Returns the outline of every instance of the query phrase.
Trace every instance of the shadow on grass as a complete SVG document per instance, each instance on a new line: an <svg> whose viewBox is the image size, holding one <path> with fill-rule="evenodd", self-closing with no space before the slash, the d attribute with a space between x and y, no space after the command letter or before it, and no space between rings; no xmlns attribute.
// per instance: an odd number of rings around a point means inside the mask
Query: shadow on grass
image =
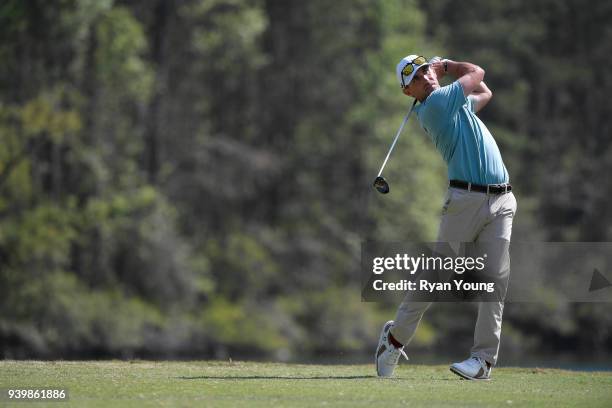
<svg viewBox="0 0 612 408"><path fill-rule="evenodd" d="M205 380L209 379L224 380L295 380L328 380L332 379L337 380L346 380L363 379L378 378L374 375L357 375L355 376L205 376L187 377L183 376L175 378L185 380Z"/></svg>
<svg viewBox="0 0 612 408"><path fill-rule="evenodd" d="M418 380L418 377L404 377L380 378L375 375L357 375L353 376L199 376L189 377L183 376L174 378L184 380L344 380L367 379L377 379L381 381L395 381ZM450 381L465 380L462 378L453 377L451 378L445 378L432 378L432 380L439 381Z"/></svg>

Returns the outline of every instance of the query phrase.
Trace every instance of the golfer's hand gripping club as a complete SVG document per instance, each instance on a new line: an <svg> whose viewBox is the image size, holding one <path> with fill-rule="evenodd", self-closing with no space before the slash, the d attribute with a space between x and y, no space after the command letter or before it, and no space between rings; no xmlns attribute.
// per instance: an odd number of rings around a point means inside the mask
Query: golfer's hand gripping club
<svg viewBox="0 0 612 408"><path fill-rule="evenodd" d="M389 150L377 176L373 184L377 191L383 194L387 194L390 190L389 186L386 180L382 177L382 173L391 154L396 144L403 129L415 107L417 101L416 98L411 108L403 120L397 132Z"/></svg>

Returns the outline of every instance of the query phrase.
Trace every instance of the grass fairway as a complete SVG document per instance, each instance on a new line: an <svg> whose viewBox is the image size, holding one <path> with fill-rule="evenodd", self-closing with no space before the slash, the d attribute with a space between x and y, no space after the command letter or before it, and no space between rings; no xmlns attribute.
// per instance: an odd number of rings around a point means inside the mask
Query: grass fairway
<svg viewBox="0 0 612 408"><path fill-rule="evenodd" d="M612 407L612 372L573 372L560 370L516 368L502 368L494 370L492 382L478 382L461 380L449 371L447 366L416 366L408 364L401 365L392 380L375 378L372 366L356 365L293 365L262 363L226 362L152 362L144 361L66 362L0 361L0 388L19 387L61 387L69 390L69 401L60 403L26 402L8 403L7 399L0 399L0 406L33 407L51 406L98 407L151 407L156 406L179 407L233 407L237 406L260 407L278 406L291 407L337 406L352 407L436 406L459 407L489 406L562 407L574 406L589 407Z"/></svg>

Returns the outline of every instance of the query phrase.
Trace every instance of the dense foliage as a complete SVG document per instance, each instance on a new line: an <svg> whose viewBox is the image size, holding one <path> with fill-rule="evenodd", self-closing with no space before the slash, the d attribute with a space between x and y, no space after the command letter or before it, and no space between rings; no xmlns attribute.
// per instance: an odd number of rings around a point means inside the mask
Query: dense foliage
<svg viewBox="0 0 612 408"><path fill-rule="evenodd" d="M604 176L612 170L610 131L605 97L612 89L607 73L612 34L607 25L612 8L603 0L584 8L576 1L473 1L469 8L449 2L343 0L331 1L242 0L66 1L6 0L0 6L0 357L180 356L221 356L250 353L285 359L322 353L371 351L383 319L392 316L395 305L361 304L359 290L360 246L365 239L433 241L445 184L445 166L417 124L410 123L386 171L394 192L382 198L369 187L391 139L411 101L400 93L393 74L396 61L411 51L482 64L495 99L482 114L497 138L518 193L519 209L514 236L518 240L611 240L612 211L606 200L611 187ZM545 348L562 349L600 350L612 348L610 310L604 305L508 305L505 347L519 350ZM473 318L470 306L439 305L421 326L415 347L455 344L460 336L469 344Z"/></svg>

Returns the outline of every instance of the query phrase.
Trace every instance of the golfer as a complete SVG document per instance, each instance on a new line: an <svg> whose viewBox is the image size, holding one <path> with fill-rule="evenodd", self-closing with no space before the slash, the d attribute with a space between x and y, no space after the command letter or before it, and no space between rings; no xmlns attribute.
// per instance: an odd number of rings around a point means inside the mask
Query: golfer
<svg viewBox="0 0 612 408"><path fill-rule="evenodd" d="M511 237L512 224L517 205L509 183L509 176L496 143L486 126L476 115L491 99L492 93L483 81L485 71L478 66L467 62L457 62L446 59L429 63L423 56L411 55L404 58L397 64L396 74L404 94L421 102L414 108L420 123L448 165L449 188L444 203L437 242L471 242L482 243L497 242L507 249L495 255L498 259L489 259L488 263L499 269L493 273L509 273L508 243ZM488 380L497 361L502 323L503 297L500 301L479 302L474 337L474 343L467 360L451 365L450 370L467 379ZM384 377L392 376L401 354L405 356L404 347L409 344L425 311L430 306L431 302L413 302L408 295L398 309L395 319L386 323L383 327L376 352L377 375ZM455 79L450 85L440 87L438 79L448 75Z"/></svg>

